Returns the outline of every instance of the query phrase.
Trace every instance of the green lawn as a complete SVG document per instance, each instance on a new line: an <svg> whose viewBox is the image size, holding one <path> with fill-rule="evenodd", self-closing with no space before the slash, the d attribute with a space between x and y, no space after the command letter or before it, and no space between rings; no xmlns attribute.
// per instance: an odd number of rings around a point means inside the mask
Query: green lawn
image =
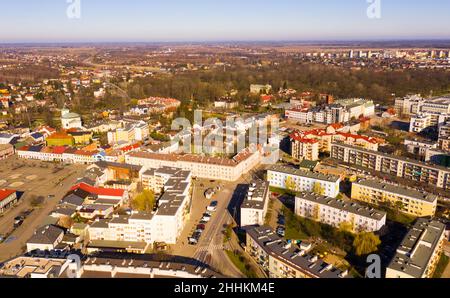
<svg viewBox="0 0 450 298"><path fill-rule="evenodd" d="M442 255L435 271L433 278L441 278L445 270L449 263L450 259L449 257L448 257L444 254L442 254Z"/></svg>
<svg viewBox="0 0 450 298"><path fill-rule="evenodd" d="M251 266L246 262L245 258L241 255L237 255L233 252L228 250L226 252L228 256L233 263L246 277L251 278L256 278L258 277L256 273L252 270Z"/></svg>
<svg viewBox="0 0 450 298"><path fill-rule="evenodd" d="M354 237L351 233L345 232L328 225L316 222L315 221L297 216L289 208L283 208L286 221L286 238L292 240L306 240L312 237L317 237L323 239L332 245L338 247L348 253L352 250L353 246Z"/></svg>

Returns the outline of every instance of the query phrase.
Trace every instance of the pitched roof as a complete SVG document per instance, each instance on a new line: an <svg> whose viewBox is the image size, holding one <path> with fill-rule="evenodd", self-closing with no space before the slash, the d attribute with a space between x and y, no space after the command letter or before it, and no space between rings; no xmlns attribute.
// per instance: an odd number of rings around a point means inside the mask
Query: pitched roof
<svg viewBox="0 0 450 298"><path fill-rule="evenodd" d="M0 189L0 201L3 201L4 200L14 193L16 193L16 191L15 190L7 189Z"/></svg>
<svg viewBox="0 0 450 298"><path fill-rule="evenodd" d="M80 184L74 186L70 189L73 191L77 189L81 189L88 192L92 194L95 194L101 196L112 196L121 197L123 196L125 191L123 190L117 189L113 189L99 188L88 185L84 183L80 183Z"/></svg>
<svg viewBox="0 0 450 298"><path fill-rule="evenodd" d="M60 228L53 225L49 225L38 229L35 233L27 243L38 244L54 244L60 235L64 233L64 230Z"/></svg>

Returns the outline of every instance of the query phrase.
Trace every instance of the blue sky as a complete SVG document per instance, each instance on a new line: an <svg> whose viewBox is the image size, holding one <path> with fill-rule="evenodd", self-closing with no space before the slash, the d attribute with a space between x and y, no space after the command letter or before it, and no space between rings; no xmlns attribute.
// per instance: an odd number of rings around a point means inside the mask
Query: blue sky
<svg viewBox="0 0 450 298"><path fill-rule="evenodd" d="M366 12L368 5L367 0L81 0L81 19L69 19L66 14L67 0L1 0L2 11L0 37L0 42L44 42L121 41L208 41L247 40L251 41L264 40L321 40L378 39L423 39L450 38L450 0L381 0L382 8L381 19L368 19Z"/></svg>

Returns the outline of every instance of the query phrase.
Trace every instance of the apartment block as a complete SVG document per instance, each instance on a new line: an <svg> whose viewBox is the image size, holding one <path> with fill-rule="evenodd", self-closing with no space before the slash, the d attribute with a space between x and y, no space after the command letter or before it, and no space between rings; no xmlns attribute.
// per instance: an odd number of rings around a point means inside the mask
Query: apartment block
<svg viewBox="0 0 450 298"><path fill-rule="evenodd" d="M277 235L268 227L248 227L246 230L246 250L267 273L270 278L324 278L335 279L348 277L348 272L340 270L321 260L316 256L309 255L306 250L302 249L296 245L288 243Z"/></svg>
<svg viewBox="0 0 450 298"><path fill-rule="evenodd" d="M191 172L178 169L161 169L159 172L155 170L143 171L141 179L145 180L152 175L161 177L162 188L159 193L158 205L155 212L149 213L135 212L131 215L121 216L115 216L111 219L98 220L88 228L91 242L89 245L90 251L109 249L113 249L130 252L139 253L143 253L147 250L148 246L156 242L160 242L175 245L189 217L191 209ZM152 185L144 183L145 187L147 188ZM156 185L160 186L159 181Z"/></svg>
<svg viewBox="0 0 450 298"><path fill-rule="evenodd" d="M335 198L339 195L341 178L337 176L329 175L300 170L290 167L274 165L268 170L267 177L270 186L283 189L287 189L298 192L313 192L330 197Z"/></svg>
<svg viewBox="0 0 450 298"><path fill-rule="evenodd" d="M314 139L304 138L298 137L294 133L291 137L291 154L294 159L301 160L305 159L307 160L314 161L319 160L319 141Z"/></svg>
<svg viewBox="0 0 450 298"><path fill-rule="evenodd" d="M352 184L352 199L353 199L374 205L386 205L396 209L400 208L401 212L418 217L435 216L438 200L437 196L430 194L426 194L413 189L409 189L405 187L379 182L375 180L360 180Z"/></svg>
<svg viewBox="0 0 450 298"><path fill-rule="evenodd" d="M241 218L240 223L241 227L256 225L264 225L265 217L267 213L269 201L269 183L265 181L260 180L256 180L250 183L246 196L241 206Z"/></svg>
<svg viewBox="0 0 450 298"><path fill-rule="evenodd" d="M315 221L330 225L338 229L343 224L351 224L353 232L357 233L362 232L375 232L380 230L386 223L386 213L372 208L363 206L357 203L345 201L339 199L331 198L314 194L308 194L304 193L297 196L295 200L295 213L299 216L311 219Z"/></svg>
<svg viewBox="0 0 450 298"><path fill-rule="evenodd" d="M437 221L424 219L419 219L409 231L398 248L395 256L387 268L386 273L386 278L432 278L435 270L440 258L443 249L445 238L445 225Z"/></svg>
<svg viewBox="0 0 450 298"><path fill-rule="evenodd" d="M158 169L164 167L177 168L192 172L192 177L230 181L235 181L239 179L243 173L247 173L261 162L262 156L258 150L254 151L247 148L231 159L223 158L208 157L190 154L183 155L171 154L162 154L146 152L133 152L125 156L125 160L127 164L143 166L150 169Z"/></svg>
<svg viewBox="0 0 450 298"><path fill-rule="evenodd" d="M148 138L149 134L149 127L147 123L141 121L136 123L125 123L124 127L118 128L114 131L108 132L108 144L132 143L138 141L143 141Z"/></svg>
<svg viewBox="0 0 450 298"><path fill-rule="evenodd" d="M450 169L440 166L430 164L398 156L368 150L343 144L333 143L332 148L331 157L342 162L362 167L363 168L399 177L413 181L429 184L439 188L450 189Z"/></svg>

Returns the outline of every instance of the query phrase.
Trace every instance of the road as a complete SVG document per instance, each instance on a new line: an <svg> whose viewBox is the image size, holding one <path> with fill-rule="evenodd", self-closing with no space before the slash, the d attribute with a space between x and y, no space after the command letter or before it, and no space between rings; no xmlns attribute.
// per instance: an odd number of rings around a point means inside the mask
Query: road
<svg viewBox="0 0 450 298"><path fill-rule="evenodd" d="M48 163L48 168L41 168L40 166L45 164L38 161L32 161L18 160L14 157L0 162L0 179L2 183L1 187L6 188L12 188L11 185L18 185L14 189L25 193L21 199L21 203L7 211L0 219L0 233L9 236L7 240L0 245L0 262L23 253L26 245L26 241L30 239L36 229L41 226L48 214L53 210L77 179L81 177L86 167L77 165L65 166L64 169L54 173L54 165ZM25 220L23 224L19 228L15 229L13 227L14 218L23 212L31 209L35 209ZM32 199L37 196L42 196L46 201L38 208L32 208L31 203ZM15 170L17 164L22 164L25 166ZM54 195L54 198L48 198L49 194Z"/></svg>

